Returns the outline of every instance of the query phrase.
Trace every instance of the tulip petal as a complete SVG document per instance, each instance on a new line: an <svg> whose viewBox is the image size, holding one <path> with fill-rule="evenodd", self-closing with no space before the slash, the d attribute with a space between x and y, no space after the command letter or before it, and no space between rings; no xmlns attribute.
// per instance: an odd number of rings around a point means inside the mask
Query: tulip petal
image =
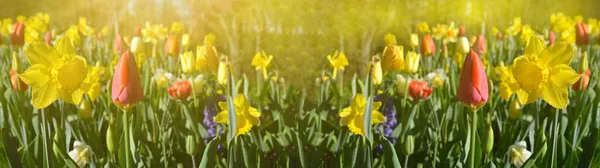
<svg viewBox="0 0 600 168"><path fill-rule="evenodd" d="M48 106L59 98L58 88L57 87L57 83L49 82L45 85L43 87L35 88L32 89L32 104L34 107L39 109L44 108Z"/></svg>
<svg viewBox="0 0 600 168"><path fill-rule="evenodd" d="M29 44L29 45L25 50L26 53L30 64L33 65L38 64L42 64L48 67L52 67L56 62L60 60L61 56L57 51L50 46L44 43L40 42L33 42Z"/></svg>
<svg viewBox="0 0 600 168"><path fill-rule="evenodd" d="M63 37L58 39L55 43L55 47L57 51L61 54L66 55L74 55L75 53L75 48L70 39L69 36L63 36Z"/></svg>
<svg viewBox="0 0 600 168"><path fill-rule="evenodd" d="M569 65L572 59L574 52L574 50L570 43L563 41L552 45L547 48L540 55L541 59L546 61L549 67L550 66L551 67L558 64L565 64Z"/></svg>
<svg viewBox="0 0 600 168"><path fill-rule="evenodd" d="M525 49L525 54L532 55L537 55L541 53L544 49L545 48L545 44L544 40L537 36L532 36L528 42L527 43Z"/></svg>
<svg viewBox="0 0 600 168"><path fill-rule="evenodd" d="M227 111L223 111L219 113L218 113L214 119L215 122L224 124L228 124L228 113Z"/></svg>
<svg viewBox="0 0 600 168"><path fill-rule="evenodd" d="M34 64L26 70L23 74L19 74L20 79L27 84L35 88L36 87L41 87L45 85L49 82L51 78L49 68L46 66L42 64Z"/></svg>
<svg viewBox="0 0 600 168"><path fill-rule="evenodd" d="M557 87L551 83L546 83L543 89L542 95L542 99L552 106L559 109L565 108L568 104L568 87L563 87L561 88Z"/></svg>
<svg viewBox="0 0 600 168"><path fill-rule="evenodd" d="M571 85L572 85L578 81L581 75L576 73L572 68L565 64L559 64L551 68L550 73L551 71L550 78L551 80L554 85L558 87L567 87Z"/></svg>

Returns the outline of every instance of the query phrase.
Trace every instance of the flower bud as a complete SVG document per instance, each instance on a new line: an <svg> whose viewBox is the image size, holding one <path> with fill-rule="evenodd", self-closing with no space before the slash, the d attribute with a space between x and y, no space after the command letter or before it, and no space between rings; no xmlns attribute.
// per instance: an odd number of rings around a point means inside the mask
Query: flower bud
<svg viewBox="0 0 600 168"><path fill-rule="evenodd" d="M458 42L456 44L456 51L460 52L462 54L466 53L470 51L470 47L469 42L467 38L463 36L461 36L460 38L459 36Z"/></svg>
<svg viewBox="0 0 600 168"><path fill-rule="evenodd" d="M45 33L45 35L44 39L46 44L51 45L53 44L51 44L52 42L52 33L48 31L48 32Z"/></svg>
<svg viewBox="0 0 600 168"><path fill-rule="evenodd" d="M429 35L425 35L427 36L423 37L420 48L421 48L421 54L424 56L430 56L436 53L436 49L435 44L432 37Z"/></svg>
<svg viewBox="0 0 600 168"><path fill-rule="evenodd" d="M482 55L486 53L487 49L485 37L483 35L479 35L473 45L472 48L474 50L480 55Z"/></svg>
<svg viewBox="0 0 600 168"><path fill-rule="evenodd" d="M174 98L184 100L188 98L191 94L192 89L191 86L190 82L187 80L181 80L183 81L178 81L174 82L168 90L169 95Z"/></svg>
<svg viewBox="0 0 600 168"><path fill-rule="evenodd" d="M186 138L186 142L185 147L186 145L186 151L188 155L194 156L198 151L197 146L198 146L196 142L194 137L192 135L188 135Z"/></svg>
<svg viewBox="0 0 600 168"><path fill-rule="evenodd" d="M403 143L402 150L403 154L409 156L407 155L411 155L414 151L414 137L411 135L407 135Z"/></svg>
<svg viewBox="0 0 600 168"><path fill-rule="evenodd" d="M144 96L143 90L141 84L140 76L135 59L131 53L127 50L120 58L116 67L113 78L112 83L112 99L115 104L120 108L124 110L128 109L130 106L134 105L140 101L143 100Z"/></svg>
<svg viewBox="0 0 600 168"><path fill-rule="evenodd" d="M13 89L20 91L24 91L28 89L28 85L21 80L20 79L17 73L11 69L10 68L9 73L11 82Z"/></svg>
<svg viewBox="0 0 600 168"><path fill-rule="evenodd" d="M191 46L190 45L190 35L186 33L187 34L183 34L182 37L182 46L187 47Z"/></svg>
<svg viewBox="0 0 600 168"><path fill-rule="evenodd" d="M168 55L173 56L177 56L179 52L179 42L176 35L170 35L166 41L165 44L165 53Z"/></svg>
<svg viewBox="0 0 600 168"><path fill-rule="evenodd" d="M372 80L374 85L376 85L381 84L381 83L383 79L383 74L381 65L381 61L379 57L377 56L373 56L372 59L372 64L371 62L372 67L371 71L372 75Z"/></svg>
<svg viewBox="0 0 600 168"><path fill-rule="evenodd" d="M577 82L572 85L572 89L577 91L586 90L586 89L588 85L590 80L590 76L591 74L590 69L587 69L587 71L581 75L580 79Z"/></svg>
<svg viewBox="0 0 600 168"><path fill-rule="evenodd" d="M480 108L482 106L487 102L488 98L488 82L484 66L478 54L472 49L465 59L462 70L460 78L459 85L457 92L457 99L468 107L474 109Z"/></svg>
<svg viewBox="0 0 600 168"><path fill-rule="evenodd" d="M488 153L492 150L494 143L494 133L493 129L490 124L487 124L487 129L485 131L485 136L482 143L483 147L483 151L486 153Z"/></svg>
<svg viewBox="0 0 600 168"><path fill-rule="evenodd" d="M550 31L549 33L548 31L548 46L549 46L555 43L556 41L556 37L554 32Z"/></svg>
<svg viewBox="0 0 600 168"><path fill-rule="evenodd" d="M85 120L89 120L91 118L92 114L92 108L93 108L88 100L83 100L79 106L78 112L78 116L82 119Z"/></svg>
<svg viewBox="0 0 600 168"><path fill-rule="evenodd" d="M410 36L410 46L414 48L415 47L419 45L419 38L417 34L413 33Z"/></svg>
<svg viewBox="0 0 600 168"><path fill-rule="evenodd" d="M462 26L459 26L459 36L465 36L466 34L466 29L464 25L460 25Z"/></svg>
<svg viewBox="0 0 600 168"><path fill-rule="evenodd" d="M418 68L419 68L419 64L421 56L415 52L411 52L413 51L409 52L405 55L405 68L404 70L409 73L413 73L417 72Z"/></svg>
<svg viewBox="0 0 600 168"><path fill-rule="evenodd" d="M509 106L509 112L508 117L509 115L509 119L516 120L520 119L522 114L521 111L521 107L520 103L516 100L513 100Z"/></svg>
<svg viewBox="0 0 600 168"><path fill-rule="evenodd" d="M137 36L133 38L131 42L131 52L135 54L140 53L144 51L144 45L141 38Z"/></svg>
<svg viewBox="0 0 600 168"><path fill-rule="evenodd" d="M11 41L12 45L17 46L21 46L24 44L25 34L25 24L22 22L18 22L16 23L15 23L12 31Z"/></svg>
<svg viewBox="0 0 600 168"><path fill-rule="evenodd" d="M119 141L118 134L115 134L114 130L115 131L113 126L111 125L113 124L109 124L108 128L106 132L106 144L108 151L114 154L115 153L118 151Z"/></svg>
<svg viewBox="0 0 600 168"><path fill-rule="evenodd" d="M114 44L114 52L118 55L120 55L127 50L128 47L127 47L125 42L122 36L118 35L115 37Z"/></svg>
<svg viewBox="0 0 600 168"><path fill-rule="evenodd" d="M581 22L577 22L575 26L576 32L576 44L579 45L588 45L589 43L589 38L590 34L589 30L585 24L586 23Z"/></svg>

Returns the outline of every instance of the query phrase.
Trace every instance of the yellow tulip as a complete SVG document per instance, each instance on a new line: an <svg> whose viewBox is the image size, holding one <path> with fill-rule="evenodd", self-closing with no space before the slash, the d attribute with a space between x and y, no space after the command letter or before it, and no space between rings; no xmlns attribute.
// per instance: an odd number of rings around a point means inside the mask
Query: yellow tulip
<svg viewBox="0 0 600 168"><path fill-rule="evenodd" d="M410 45L413 49L414 48L419 45L419 38L417 34L413 33L410 36Z"/></svg>
<svg viewBox="0 0 600 168"><path fill-rule="evenodd" d="M194 54L190 51L188 51L181 54L180 59L181 67L184 73L190 73L194 71L194 62L195 64L194 58Z"/></svg>
<svg viewBox="0 0 600 168"><path fill-rule="evenodd" d="M88 73L87 66L87 61L83 57L75 55L75 48L68 36L64 36L56 41L55 47L52 47L42 42L33 42L25 49L31 66L24 73L19 75L22 81L32 87L32 105L36 108L44 108L48 106L59 98L68 103L76 104L80 103L84 92L81 88L81 85L85 79Z"/></svg>
<svg viewBox="0 0 600 168"><path fill-rule="evenodd" d="M348 61L344 53L342 52L335 51L335 52L332 57L332 55L328 55L327 58L332 67L334 68L332 78L336 79L338 70L344 70L344 67L348 65L349 65Z"/></svg>
<svg viewBox="0 0 600 168"><path fill-rule="evenodd" d="M356 94L350 106L343 109L339 114L341 118L341 126L347 126L352 133L363 136L365 132L364 127L364 117L367 101L365 97L361 94ZM375 124L382 123L386 121L386 119L384 115L378 111L382 104L381 102L373 102L372 111L372 119L371 124Z"/></svg>
<svg viewBox="0 0 600 168"><path fill-rule="evenodd" d="M253 126L256 126L260 123L259 118L261 114L258 110L250 105L246 98L243 94L238 94L233 101L234 101L235 112L236 118L236 125L235 136L247 134L251 130ZM222 111L215 116L214 120L218 123L227 124L231 121L228 121L228 106L226 102L219 102L218 105Z"/></svg>
<svg viewBox="0 0 600 168"><path fill-rule="evenodd" d="M251 65L254 66L257 71L260 70L262 70L263 77L265 78L269 77L268 76L267 68L271 62L273 58L273 56L271 55L267 55L263 50L262 52L256 53L252 60Z"/></svg>
<svg viewBox="0 0 600 168"><path fill-rule="evenodd" d="M521 104L526 104L534 102L540 97L552 106L559 109L564 108L568 105L568 87L575 83L579 79L580 75L575 72L569 65L573 56L574 50L570 43L566 42L559 42L546 48L544 41L539 37L533 35L526 46L524 55L518 57L513 61L512 72L519 86L520 90L516 92Z"/></svg>
<svg viewBox="0 0 600 168"><path fill-rule="evenodd" d="M406 62L404 70L407 72L412 73L417 72L418 68L419 68L419 64L421 56L415 52L410 51L410 52L407 53L405 57L406 57L405 60Z"/></svg>
<svg viewBox="0 0 600 168"><path fill-rule="evenodd" d="M203 71L208 70L214 73L218 72L219 62L218 53L216 49L216 47L214 47L214 42L216 38L214 34L209 34L205 36L204 41L204 45L202 46L198 46L197 49L196 61L195 65L196 67L199 71Z"/></svg>
<svg viewBox="0 0 600 168"><path fill-rule="evenodd" d="M373 84L376 85L381 84L381 83L383 79L383 71L381 65L381 61L379 57L378 56L374 56L373 55L371 64L369 64L369 68L371 72Z"/></svg>
<svg viewBox="0 0 600 168"><path fill-rule="evenodd" d="M144 50L144 45L141 38L136 36L132 39L130 45L131 43L130 51L135 54L140 53L142 53Z"/></svg>
<svg viewBox="0 0 600 168"><path fill-rule="evenodd" d="M396 46L395 43L396 43L395 36L390 34L387 34L384 40L386 41L387 46L384 48L383 53L382 64L383 72L386 73L390 70L399 71L401 71L404 67L404 55L403 50L404 50L402 46Z"/></svg>
<svg viewBox="0 0 600 168"><path fill-rule="evenodd" d="M183 34L182 37L182 46L187 47L189 47L190 43L190 35L186 33L187 34Z"/></svg>
<svg viewBox="0 0 600 168"><path fill-rule="evenodd" d="M217 80L219 84L223 85L227 85L229 69L228 65L229 66L230 66L226 56L224 56L224 58L219 61L218 71L217 76ZM232 86L230 87L234 87L236 86Z"/></svg>

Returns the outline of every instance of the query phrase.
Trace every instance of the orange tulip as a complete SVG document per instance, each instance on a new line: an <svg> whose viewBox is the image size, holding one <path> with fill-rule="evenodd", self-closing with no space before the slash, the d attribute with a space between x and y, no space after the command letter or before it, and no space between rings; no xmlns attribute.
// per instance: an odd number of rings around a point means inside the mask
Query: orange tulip
<svg viewBox="0 0 600 168"><path fill-rule="evenodd" d="M45 43L49 45L53 45L51 44L52 40L52 36L51 32L46 32L45 35Z"/></svg>
<svg viewBox="0 0 600 168"><path fill-rule="evenodd" d="M482 55L485 53L486 53L486 41L484 36L483 35L479 35L476 40L472 47L477 53L477 54Z"/></svg>
<svg viewBox="0 0 600 168"><path fill-rule="evenodd" d="M472 49L465 59L463 67L460 78L460 81L457 93L457 99L464 104L470 107L474 108L478 108L487 102L488 98L488 83L486 73L482 62L477 53Z"/></svg>
<svg viewBox="0 0 600 168"><path fill-rule="evenodd" d="M424 36L420 46L421 48L421 52L422 56L430 56L434 54L435 54L436 51L435 44L431 36L429 35L425 35L427 36Z"/></svg>
<svg viewBox="0 0 600 168"><path fill-rule="evenodd" d="M21 80L19 78L17 73L11 68L9 72L10 76L10 78L12 86L15 90L22 91L26 90L28 89L28 85Z"/></svg>
<svg viewBox="0 0 600 168"><path fill-rule="evenodd" d="M426 99L432 94L433 90L428 84L426 81L420 80L414 80L410 82L408 90L410 95L413 99L414 100Z"/></svg>
<svg viewBox="0 0 600 168"><path fill-rule="evenodd" d="M114 49L115 53L119 55L124 54L125 51L128 50L127 44L125 42L122 36L118 35L115 38L114 45Z"/></svg>
<svg viewBox="0 0 600 168"><path fill-rule="evenodd" d="M24 44L24 40L25 34L24 36L25 30L25 26L23 22L18 22L14 24L13 30L11 38L11 41L12 45L18 46L22 46Z"/></svg>
<svg viewBox="0 0 600 168"><path fill-rule="evenodd" d="M554 32L549 32L548 35L548 41L549 41L547 45L548 46L549 46L555 43L556 42L556 38Z"/></svg>
<svg viewBox="0 0 600 168"><path fill-rule="evenodd" d="M115 104L120 108L126 110L131 106L142 100L143 100L144 96L136 63L135 59L131 53L127 49L120 58L113 76L112 85L112 99Z"/></svg>
<svg viewBox="0 0 600 168"><path fill-rule="evenodd" d="M589 43L589 38L590 34L589 30L586 25L582 22L577 22L576 26L575 24L576 34L576 44L581 45L588 45Z"/></svg>
<svg viewBox="0 0 600 168"><path fill-rule="evenodd" d="M165 53L168 55L173 56L177 56L179 52L179 41L177 39L176 35L170 35L167 40L165 44Z"/></svg>
<svg viewBox="0 0 600 168"><path fill-rule="evenodd" d="M582 75L578 81L572 85L572 89L577 91L586 90L589 83L590 79L591 72L590 69L586 69L588 70L583 74ZM584 83L581 83L582 82Z"/></svg>

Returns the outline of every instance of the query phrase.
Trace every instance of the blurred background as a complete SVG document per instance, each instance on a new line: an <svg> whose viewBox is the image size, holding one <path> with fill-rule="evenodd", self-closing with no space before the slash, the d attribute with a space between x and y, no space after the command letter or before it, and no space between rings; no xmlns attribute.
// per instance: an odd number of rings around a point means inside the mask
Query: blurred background
<svg viewBox="0 0 600 168"><path fill-rule="evenodd" d="M217 45L224 54L229 55L235 64L236 71L254 75L250 62L256 52L263 50L275 57L274 69L279 71L280 76L288 79L293 78L295 84L301 85L312 84L328 65L325 57L337 50L343 51L348 57L350 65L344 74L349 77L356 72L364 72L369 57L378 52L384 44L383 39L384 34L391 33L395 34L400 45L408 46L408 34L416 32L416 24L427 21L432 28L438 23L448 24L451 20L457 25L466 25L468 36L484 33L494 26L502 30L510 25L514 17L521 17L524 24L530 24L536 32L543 33L549 25L551 13L562 12L569 16L581 15L587 18L600 15L595 7L600 6L600 1L596 0L414 0L401 1L381 0L258 0L0 0L3 7L0 11L0 18L14 18L19 15L31 16L41 11L49 14L51 28L60 32L77 23L80 17L86 17L89 24L97 30L103 27L119 27L119 34L132 37L134 26L143 26L146 22L163 24L168 28L174 21L185 24L184 32L190 33L193 45L201 45L204 34L213 33L217 36Z"/></svg>

